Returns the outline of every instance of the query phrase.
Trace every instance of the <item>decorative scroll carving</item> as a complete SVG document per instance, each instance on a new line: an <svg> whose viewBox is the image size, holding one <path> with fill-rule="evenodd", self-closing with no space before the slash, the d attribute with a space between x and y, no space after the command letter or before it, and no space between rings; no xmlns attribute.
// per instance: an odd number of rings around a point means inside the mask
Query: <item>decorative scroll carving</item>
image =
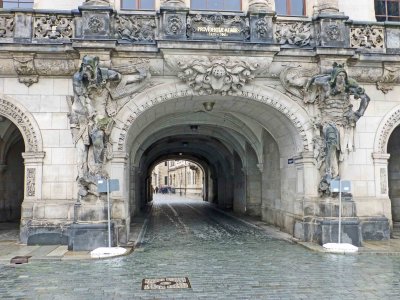
<svg viewBox="0 0 400 300"><path fill-rule="evenodd" d="M4 99L0 97L0 114L3 115L12 121L19 128L23 135L26 149L25 152L37 152L39 149L38 138L35 133L35 129L28 117L23 111L11 102Z"/></svg>
<svg viewBox="0 0 400 300"><path fill-rule="evenodd" d="M255 23L255 29L258 38L266 38L268 35L268 33L271 29L269 19L268 21L267 17L263 17L265 18L259 18Z"/></svg>
<svg viewBox="0 0 400 300"><path fill-rule="evenodd" d="M118 112L127 102L123 98L128 96L144 86L150 77L149 71L145 67L145 61L140 65L129 65L125 67L119 67L128 75L122 75L119 71L99 67L99 57L84 56L80 69L73 77L74 97L70 101L70 124L74 142L78 152L77 162L78 168L78 178L79 192L82 197L89 197L89 194L97 195L97 180L109 176L104 168L105 164L112 156L112 142L110 138L111 131L114 125L113 118Z"/></svg>
<svg viewBox="0 0 400 300"><path fill-rule="evenodd" d="M330 184L331 180L340 176L339 169L339 165L345 158L348 152L354 151L354 134L356 123L365 112L368 106L370 99L363 88L353 79L348 77L347 73L343 65L339 65L335 63L330 74L324 74L313 76L307 84L306 89L308 96L305 100L308 103L315 105L319 112L314 118L314 125L316 137L314 140L315 145L321 144L320 138L324 143L324 147L318 146L319 150L313 155L318 159L324 162L320 164L322 177L319 187L320 194L330 194ZM361 101L357 111L353 111L353 106L350 101L350 97Z"/></svg>
<svg viewBox="0 0 400 300"><path fill-rule="evenodd" d="M336 41L340 39L341 37L341 32L339 26L335 24L332 24L325 27L325 33L329 40L334 41Z"/></svg>
<svg viewBox="0 0 400 300"><path fill-rule="evenodd" d="M14 20L14 16L0 16L0 38L9 38L13 37L15 23Z"/></svg>
<svg viewBox="0 0 400 300"><path fill-rule="evenodd" d="M27 168L26 171L26 195L29 197L33 197L35 196L35 192L36 176L35 178L36 173L36 169L34 168Z"/></svg>
<svg viewBox="0 0 400 300"><path fill-rule="evenodd" d="M39 82L39 77L35 66L34 59L32 56L14 56L13 59L14 66L15 70L18 75L19 82L24 84L28 87L35 83Z"/></svg>
<svg viewBox="0 0 400 300"><path fill-rule="evenodd" d="M191 58L177 62L177 66L180 70L178 77L189 85L193 90L199 94L211 94L234 95L238 94L243 87L245 85L254 78L254 72L260 65L249 63L243 60L234 60L230 58L214 57L198 59L195 59Z"/></svg>
<svg viewBox="0 0 400 300"><path fill-rule="evenodd" d="M151 17L132 15L116 15L114 21L114 33L116 38L132 42L147 42L151 43L154 42L155 36L155 31L156 25L155 18Z"/></svg>
<svg viewBox="0 0 400 300"><path fill-rule="evenodd" d="M310 45L312 37L311 23L296 22L294 23L277 23L276 27L275 36L276 39L279 44L287 44L302 47Z"/></svg>
<svg viewBox="0 0 400 300"><path fill-rule="evenodd" d="M196 14L194 17L190 16L187 19L187 33L189 38L193 38L197 34L201 33L205 33L209 35L209 37L215 38L234 37L241 37L242 40L250 40L250 29L249 22L248 18L239 16L225 16L219 13L211 15Z"/></svg>
<svg viewBox="0 0 400 300"><path fill-rule="evenodd" d="M74 23L73 18L69 17L53 15L49 15L45 16L34 18L34 38L56 40L65 39L69 40L69 39L73 38L74 30Z"/></svg>
<svg viewBox="0 0 400 300"><path fill-rule="evenodd" d="M367 25L362 27L352 27L350 37L351 43L351 47L354 48L381 49L385 48L384 47L384 27L376 26L371 26Z"/></svg>

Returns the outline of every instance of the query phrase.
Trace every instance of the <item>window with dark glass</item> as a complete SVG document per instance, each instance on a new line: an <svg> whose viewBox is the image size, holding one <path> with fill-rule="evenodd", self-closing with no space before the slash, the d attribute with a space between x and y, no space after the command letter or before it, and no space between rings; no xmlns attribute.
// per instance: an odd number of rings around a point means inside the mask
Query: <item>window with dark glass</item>
<svg viewBox="0 0 400 300"><path fill-rule="evenodd" d="M0 8L8 9L15 8L33 8L33 0L0 0Z"/></svg>
<svg viewBox="0 0 400 300"><path fill-rule="evenodd" d="M306 11L305 0L275 0L275 9L277 14L280 15L298 16L302 16L305 15Z"/></svg>
<svg viewBox="0 0 400 300"><path fill-rule="evenodd" d="M400 0L375 0L375 13L377 21L395 21L399 22L400 20Z"/></svg>
<svg viewBox="0 0 400 300"><path fill-rule="evenodd" d="M126 10L154 10L155 8L155 0L121 0L121 9Z"/></svg>
<svg viewBox="0 0 400 300"><path fill-rule="evenodd" d="M191 9L194 10L201 10L220 11L241 11L241 0L191 0Z"/></svg>

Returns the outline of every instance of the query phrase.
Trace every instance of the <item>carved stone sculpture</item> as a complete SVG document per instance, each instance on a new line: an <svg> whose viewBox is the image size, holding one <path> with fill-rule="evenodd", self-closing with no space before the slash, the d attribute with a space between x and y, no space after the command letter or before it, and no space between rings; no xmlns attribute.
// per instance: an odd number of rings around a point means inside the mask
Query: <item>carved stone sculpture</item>
<svg viewBox="0 0 400 300"><path fill-rule="evenodd" d="M107 160L111 158L112 152L110 136L114 123L113 118L122 106L118 106L118 100L131 94L143 85L144 81L149 78L148 69L147 70L134 66L127 66L127 73L139 72L139 74L132 74L122 75L119 71L99 67L99 57L85 56L82 60L80 70L74 74L73 80L74 96L70 104L70 122L73 139L77 149L78 157L77 155L79 193L83 198L91 194L96 194L97 179L109 177L104 167Z"/></svg>
<svg viewBox="0 0 400 300"><path fill-rule="evenodd" d="M35 18L34 23L34 38L55 40L64 39L69 39L73 38L74 30L74 22L73 18L66 17L54 15L48 15L41 17Z"/></svg>
<svg viewBox="0 0 400 300"><path fill-rule="evenodd" d="M211 94L234 95L238 94L243 87L245 85L254 78L254 71L258 68L258 64L252 64L245 61L233 60L228 58L214 57L207 59L196 59L185 62L178 62L178 66L181 71L178 73L178 77L189 84L198 94Z"/></svg>
<svg viewBox="0 0 400 300"><path fill-rule="evenodd" d="M350 36L351 40L351 47L354 48L380 49L384 49L384 27L366 25L361 27L352 27Z"/></svg>
<svg viewBox="0 0 400 300"><path fill-rule="evenodd" d="M273 0L250 0L249 3L249 11L254 12L275 11L275 4Z"/></svg>
<svg viewBox="0 0 400 300"><path fill-rule="evenodd" d="M276 39L279 44L287 44L302 47L310 45L312 37L311 27L312 23L295 22L297 23L277 23L276 27L275 36Z"/></svg>
<svg viewBox="0 0 400 300"><path fill-rule="evenodd" d="M0 16L0 38L9 38L13 37L14 27L15 25L14 20L14 16Z"/></svg>
<svg viewBox="0 0 400 300"><path fill-rule="evenodd" d="M154 42L155 37L155 33L156 23L154 17L139 17L135 15L116 15L114 21L114 33L116 38L132 42Z"/></svg>
<svg viewBox="0 0 400 300"><path fill-rule="evenodd" d="M35 83L39 82L39 76L35 66L34 60L34 56L14 56L13 59L14 66L15 70L18 75L19 82L24 84L28 87Z"/></svg>
<svg viewBox="0 0 400 300"><path fill-rule="evenodd" d="M330 182L333 178L340 177L340 170L339 165L345 158L347 153L354 150L354 133L357 122L367 109L370 99L363 88L353 79L348 77L347 73L343 65L334 64L333 69L330 74L321 74L312 77L307 84L306 89L309 97L306 99L306 103L315 105L319 111L319 115L315 118L316 136L314 144L319 143L318 149L314 155L319 161L323 156L324 160L320 165L322 176L319 189L322 194L329 194ZM361 101L358 110L354 111L353 106L350 102L351 97ZM321 138L324 143L324 149L320 146Z"/></svg>

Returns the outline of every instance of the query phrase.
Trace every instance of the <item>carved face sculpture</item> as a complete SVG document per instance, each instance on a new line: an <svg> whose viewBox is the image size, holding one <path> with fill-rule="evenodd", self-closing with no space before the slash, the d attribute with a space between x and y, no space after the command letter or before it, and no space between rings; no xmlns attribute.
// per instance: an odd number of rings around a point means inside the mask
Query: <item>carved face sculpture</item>
<svg viewBox="0 0 400 300"><path fill-rule="evenodd" d="M339 92L344 92L345 90L346 81L347 77L346 73L344 71L337 73L336 82L336 90Z"/></svg>
<svg viewBox="0 0 400 300"><path fill-rule="evenodd" d="M89 82L96 80L96 77L98 65L98 58L96 57L84 56L82 60L81 68L81 72L83 79L88 81Z"/></svg>

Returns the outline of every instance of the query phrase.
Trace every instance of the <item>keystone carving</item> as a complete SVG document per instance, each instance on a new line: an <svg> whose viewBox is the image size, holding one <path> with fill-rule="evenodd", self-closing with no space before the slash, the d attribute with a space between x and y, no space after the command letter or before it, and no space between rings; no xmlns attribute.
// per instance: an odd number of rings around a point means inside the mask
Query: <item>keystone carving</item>
<svg viewBox="0 0 400 300"><path fill-rule="evenodd" d="M19 82L24 84L28 87L35 83L39 82L39 76L36 69L34 61L34 58L31 56L14 56L13 58L13 62L15 70L18 76Z"/></svg>
<svg viewBox="0 0 400 300"><path fill-rule="evenodd" d="M14 16L0 16L0 38L9 38L13 37L15 23L14 22Z"/></svg>
<svg viewBox="0 0 400 300"><path fill-rule="evenodd" d="M156 25L154 17L147 17L132 15L117 15L114 20L114 29L115 37L119 39L128 41L133 42L154 42L155 36L155 31Z"/></svg>
<svg viewBox="0 0 400 300"><path fill-rule="evenodd" d="M250 0L249 3L249 11L255 12L260 11L274 11L275 7L274 2L273 0Z"/></svg>
<svg viewBox="0 0 400 300"><path fill-rule="evenodd" d="M311 42L312 36L311 27L312 23L295 22L297 23L277 23L275 33L275 37L278 43L282 45L285 44L294 45L300 47L309 46Z"/></svg>
<svg viewBox="0 0 400 300"><path fill-rule="evenodd" d="M237 95L243 87L254 78L254 72L260 66L257 64L252 64L242 60L234 60L229 58L213 57L200 59L192 59L185 61L180 61L176 64L180 70L178 77L189 85L196 92L201 95L208 94Z"/></svg>
<svg viewBox="0 0 400 300"><path fill-rule="evenodd" d="M70 99L70 112L69 116L71 129L74 143L77 149L77 158L79 194L86 199L90 199L91 195L97 195L97 179L109 177L105 169L105 165L112 156L112 142L110 138L111 131L114 125L114 117L118 112L127 102L125 98L144 86L150 77L147 62L143 60L141 64L122 66L118 69L124 71L125 75L115 70L99 67L99 57L84 56L79 71L75 73L73 79L74 97Z"/></svg>
<svg viewBox="0 0 400 300"><path fill-rule="evenodd" d="M351 38L351 47L354 48L378 49L384 49L384 27L366 25L362 27L352 27L350 36Z"/></svg>
<svg viewBox="0 0 400 300"><path fill-rule="evenodd" d="M53 15L43 16L44 17L35 18L34 23L34 38L38 38L40 39L44 38L52 40L69 39L73 38L74 28L74 23L73 18L69 18L60 16Z"/></svg>
<svg viewBox="0 0 400 300"><path fill-rule="evenodd" d="M330 74L321 74L312 77L307 84L306 89L309 97L305 100L307 104L314 105L318 112L312 119L314 127L314 156L321 171L322 178L319 185L319 190L321 194L330 195L330 180L340 177L339 164L344 161L348 153L354 150L354 135L357 121L363 116L368 106L370 99L363 88L353 79L349 77L343 65L339 65L335 63ZM360 101L359 108L354 112L353 107L350 101L353 98Z"/></svg>

